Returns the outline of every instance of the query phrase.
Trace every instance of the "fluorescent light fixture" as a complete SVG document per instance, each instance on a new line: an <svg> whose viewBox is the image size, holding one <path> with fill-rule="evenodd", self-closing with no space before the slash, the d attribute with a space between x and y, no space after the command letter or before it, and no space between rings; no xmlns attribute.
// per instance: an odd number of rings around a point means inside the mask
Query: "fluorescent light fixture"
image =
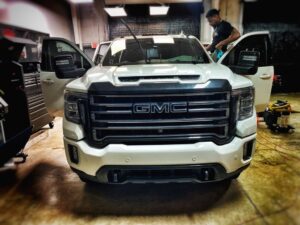
<svg viewBox="0 0 300 225"><path fill-rule="evenodd" d="M105 7L104 10L110 15L108 16L115 17L126 17L127 15L127 14L124 8L122 7Z"/></svg>
<svg viewBox="0 0 300 225"><path fill-rule="evenodd" d="M68 0L70 3L77 4L89 3L93 3L93 0Z"/></svg>
<svg viewBox="0 0 300 225"><path fill-rule="evenodd" d="M156 16L157 15L167 15L169 8L169 6L150 6L150 15Z"/></svg>

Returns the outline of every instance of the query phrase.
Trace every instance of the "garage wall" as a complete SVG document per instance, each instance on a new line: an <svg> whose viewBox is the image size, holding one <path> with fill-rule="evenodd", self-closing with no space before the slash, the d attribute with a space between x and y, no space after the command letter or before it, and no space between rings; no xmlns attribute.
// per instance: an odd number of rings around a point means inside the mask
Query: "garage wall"
<svg viewBox="0 0 300 225"><path fill-rule="evenodd" d="M73 29L72 24L69 5L64 1L57 0L45 1L38 0L34 1L1 1L0 18L0 23L7 25L10 25L22 28L50 34L50 36L63 37L68 39L74 41Z"/></svg>
<svg viewBox="0 0 300 225"><path fill-rule="evenodd" d="M200 28L199 20L190 17L188 18L169 18L165 19L151 18L135 18L131 17L125 20L135 35L152 34L179 34L182 30L186 34L190 34L195 36L199 38ZM121 36L126 36L130 35L129 31L123 24L116 20L111 19L109 22L110 30L110 38L112 39Z"/></svg>
<svg viewBox="0 0 300 225"><path fill-rule="evenodd" d="M98 1L94 3L96 4L83 4L78 7L81 27L82 36L82 40L83 44L90 44L93 42L97 42L107 41L108 39L108 30L107 15L104 11L103 7L105 6L100 2L102 1Z"/></svg>
<svg viewBox="0 0 300 225"><path fill-rule="evenodd" d="M219 2L220 16L224 19L231 23L232 25L242 33L241 19L242 11L241 13L242 7L242 5L241 0L222 0L220 1Z"/></svg>
<svg viewBox="0 0 300 225"><path fill-rule="evenodd" d="M267 30L270 32L273 52L273 60L275 68L275 74L281 75L282 79L282 88L275 88L279 91L300 91L300 77L298 71L300 71L299 59L300 45L300 16L296 17L299 13L297 7L293 6L293 0L286 0L283 4L283 2L267 0L259 0L258 2L252 3L245 3L244 8L244 31L245 33L253 31ZM260 9L265 9L269 11L267 12L263 10ZM256 12L254 16L253 12Z"/></svg>
<svg viewBox="0 0 300 225"><path fill-rule="evenodd" d="M149 5L126 5L125 9L126 9L128 15L125 19L129 26L136 35L149 34L178 34L182 31L186 34L190 34L196 36L198 39L200 35L200 18L203 8L201 3L188 3L186 4L171 4L169 11L168 16L157 17L149 16ZM110 39L121 36L125 36L130 35L129 31L126 28L120 21L119 19L109 18L109 33Z"/></svg>

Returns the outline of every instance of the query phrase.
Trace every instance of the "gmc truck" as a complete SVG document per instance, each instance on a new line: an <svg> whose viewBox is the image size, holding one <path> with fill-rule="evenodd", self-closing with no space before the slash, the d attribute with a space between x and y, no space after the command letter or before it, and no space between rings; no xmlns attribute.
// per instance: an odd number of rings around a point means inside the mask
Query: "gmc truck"
<svg viewBox="0 0 300 225"><path fill-rule="evenodd" d="M130 183L199 182L213 182L235 178L249 165L255 150L256 128L256 112L263 112L269 101L274 71L271 61L271 53L269 33L265 31L245 34L234 43L218 62L214 62L196 37L182 34L176 35L133 36L118 38L105 44L106 50L101 55L98 47L97 66L74 44L62 38L48 38L43 40L42 62L41 67L43 72L41 76L46 102L50 111L61 109L64 103L63 133L66 157L71 168L83 181L118 184Z"/></svg>

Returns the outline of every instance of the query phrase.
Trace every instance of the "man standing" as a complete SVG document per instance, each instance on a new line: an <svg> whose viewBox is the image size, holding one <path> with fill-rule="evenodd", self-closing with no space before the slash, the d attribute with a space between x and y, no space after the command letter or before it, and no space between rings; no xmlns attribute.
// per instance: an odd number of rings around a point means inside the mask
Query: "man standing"
<svg viewBox="0 0 300 225"><path fill-rule="evenodd" d="M222 19L219 14L219 10L215 9L212 9L207 12L206 17L209 23L214 29L213 36L213 40L211 44L206 47L206 50L210 51L211 53L215 53L216 48L218 52L219 49L220 50L224 53L227 49L227 45L240 37L240 35L239 31L235 28L228 22Z"/></svg>

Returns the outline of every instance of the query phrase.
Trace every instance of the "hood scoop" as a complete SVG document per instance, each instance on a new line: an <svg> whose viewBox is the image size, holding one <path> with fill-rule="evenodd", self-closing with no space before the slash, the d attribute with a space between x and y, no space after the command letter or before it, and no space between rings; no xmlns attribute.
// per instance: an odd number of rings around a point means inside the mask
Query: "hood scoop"
<svg viewBox="0 0 300 225"><path fill-rule="evenodd" d="M138 82L147 81L162 81L166 80L171 81L169 80L180 81L196 81L200 79L200 75L156 75L154 76L126 76L118 77L119 81L122 82Z"/></svg>

